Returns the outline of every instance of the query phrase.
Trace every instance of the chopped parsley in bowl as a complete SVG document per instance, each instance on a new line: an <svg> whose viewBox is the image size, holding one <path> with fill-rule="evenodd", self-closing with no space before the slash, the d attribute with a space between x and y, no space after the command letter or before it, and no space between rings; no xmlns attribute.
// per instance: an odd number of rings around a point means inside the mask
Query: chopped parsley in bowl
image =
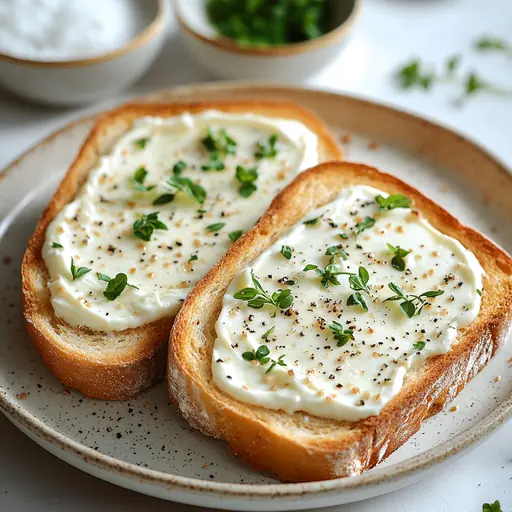
<svg viewBox="0 0 512 512"><path fill-rule="evenodd" d="M207 0L207 7L208 18L220 35L236 40L241 46L280 46L302 42L320 37L330 30L328 22L329 14L329 0Z"/></svg>

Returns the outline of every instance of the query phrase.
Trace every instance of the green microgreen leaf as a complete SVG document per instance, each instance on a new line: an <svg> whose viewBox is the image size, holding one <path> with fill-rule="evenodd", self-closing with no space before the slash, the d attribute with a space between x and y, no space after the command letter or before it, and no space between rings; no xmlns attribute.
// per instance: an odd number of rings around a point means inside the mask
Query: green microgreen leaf
<svg viewBox="0 0 512 512"><path fill-rule="evenodd" d="M166 193L157 197L152 203L155 206L164 205L162 204L167 204L173 201L175 197L175 194Z"/></svg>
<svg viewBox="0 0 512 512"><path fill-rule="evenodd" d="M203 204L205 200L207 194L204 188L198 184L194 183L191 179L178 176L173 176L167 180L167 184L173 187L178 191L185 192L187 195L201 204Z"/></svg>
<svg viewBox="0 0 512 512"><path fill-rule="evenodd" d="M63 248L63 247L60 243L52 242L52 248Z"/></svg>
<svg viewBox="0 0 512 512"><path fill-rule="evenodd" d="M288 260L290 260L292 256L292 248L289 246L282 246L280 251L283 257L287 259Z"/></svg>
<svg viewBox="0 0 512 512"><path fill-rule="evenodd" d="M206 227L207 231L212 232L216 232L222 229L225 225L225 223L215 223Z"/></svg>
<svg viewBox="0 0 512 512"><path fill-rule="evenodd" d="M86 274L91 271L91 269L86 267L82 267L76 268L73 257L71 260L70 270L72 277L73 282Z"/></svg>
<svg viewBox="0 0 512 512"><path fill-rule="evenodd" d="M486 503L482 505L482 512L503 512L501 506L500 501L496 500L495 502L491 503Z"/></svg>
<svg viewBox="0 0 512 512"><path fill-rule="evenodd" d="M152 235L154 230L168 230L167 226L158 219L159 212L154 212L147 215L142 215L133 225L133 231L135 236L145 241L150 241Z"/></svg>
<svg viewBox="0 0 512 512"><path fill-rule="evenodd" d="M139 167L134 173L133 177L130 178L130 182L135 189L139 192L146 192L151 190L155 188L155 185L147 186L143 185L148 172L145 167Z"/></svg>
<svg viewBox="0 0 512 512"><path fill-rule="evenodd" d="M277 134L272 134L269 138L267 144L259 142L257 144L258 149L254 155L256 159L270 158L274 158L277 154L276 143L278 138Z"/></svg>
<svg viewBox="0 0 512 512"><path fill-rule="evenodd" d="M307 220L302 223L305 225L316 225L318 222L323 216L323 214L319 216L318 217Z"/></svg>
<svg viewBox="0 0 512 512"><path fill-rule="evenodd" d="M383 302L401 300L400 307L403 313L409 318L420 315L424 307L428 304L425 300L425 298L433 298L444 294L444 291L440 290L433 290L425 292L419 295L411 294L407 294L397 285L391 282L387 285L396 295L387 298Z"/></svg>
<svg viewBox="0 0 512 512"><path fill-rule="evenodd" d="M241 185L239 189L239 192L242 197L248 197L258 189L255 183L258 177L258 172L256 168L246 168L240 165L236 167L236 178Z"/></svg>
<svg viewBox="0 0 512 512"><path fill-rule="evenodd" d="M355 339L353 335L353 329L345 329L343 325L336 321L333 321L328 327L334 334L334 338L337 342L337 346L341 347L345 345L350 341Z"/></svg>
<svg viewBox="0 0 512 512"><path fill-rule="evenodd" d="M137 148L141 150L145 148L150 139L148 138L140 138L134 142L137 147Z"/></svg>
<svg viewBox="0 0 512 512"><path fill-rule="evenodd" d="M261 339L268 341L269 337L273 334L275 330L275 326L273 326L264 333L261 337Z"/></svg>
<svg viewBox="0 0 512 512"><path fill-rule="evenodd" d="M234 298L240 300L247 301L249 307L259 309L268 304L280 309L288 309L292 304L294 299L289 289L283 290L279 290L270 295L265 291L252 271L251 272L251 277L255 288L247 287L242 289L235 293Z"/></svg>
<svg viewBox="0 0 512 512"><path fill-rule="evenodd" d="M420 351L425 347L426 343L424 341L420 341L413 344L413 348L418 351Z"/></svg>
<svg viewBox="0 0 512 512"><path fill-rule="evenodd" d="M175 163L173 167L173 174L176 175L181 175L186 168L187 168L187 164L183 161L179 161Z"/></svg>
<svg viewBox="0 0 512 512"><path fill-rule="evenodd" d="M394 255L391 261L391 266L397 270L404 272L405 268L405 262L404 258L411 252L396 246L396 247L388 243L387 245L393 254Z"/></svg>
<svg viewBox="0 0 512 512"><path fill-rule="evenodd" d="M242 230L235 230L237 231L230 232L228 235L229 238L233 243L237 241L244 233L244 231Z"/></svg>
<svg viewBox="0 0 512 512"><path fill-rule="evenodd" d="M358 235L362 232L374 226L375 222L376 222L374 218L367 216L362 221L356 224L356 235Z"/></svg>
<svg viewBox="0 0 512 512"><path fill-rule="evenodd" d="M379 206L379 211L387 211L398 208L405 208L407 209L411 207L411 200L405 196L398 194L392 194L385 198L380 195L376 196L375 200Z"/></svg>

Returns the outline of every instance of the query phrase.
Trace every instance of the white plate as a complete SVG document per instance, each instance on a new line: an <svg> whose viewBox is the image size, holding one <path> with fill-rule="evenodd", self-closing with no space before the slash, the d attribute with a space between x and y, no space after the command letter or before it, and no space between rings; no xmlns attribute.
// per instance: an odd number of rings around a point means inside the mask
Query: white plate
<svg viewBox="0 0 512 512"><path fill-rule="evenodd" d="M385 493L420 479L449 459L474 446L512 415L512 346L505 346L456 399L457 410L442 412L427 421L420 431L386 461L364 475L331 481L301 484L280 484L270 476L258 473L231 456L225 444L205 437L190 428L168 405L165 386L161 384L127 402L104 402L85 399L79 393L63 388L43 365L24 329L20 296L20 264L27 241L42 210L49 200L72 158L94 122L86 118L67 127L32 149L0 176L0 330L0 408L8 418L30 437L55 455L89 473L119 485L158 497L196 505L237 510L295 510L341 504ZM240 98L251 96L288 98L315 109L342 135L350 133L353 141L345 146L347 159L362 161L389 171L421 189L469 224L485 233L509 250L512 246L510 223L512 216L512 178L498 162L470 142L439 126L389 108L343 96L307 90L240 84L217 84L184 88L152 95L151 100Z"/></svg>

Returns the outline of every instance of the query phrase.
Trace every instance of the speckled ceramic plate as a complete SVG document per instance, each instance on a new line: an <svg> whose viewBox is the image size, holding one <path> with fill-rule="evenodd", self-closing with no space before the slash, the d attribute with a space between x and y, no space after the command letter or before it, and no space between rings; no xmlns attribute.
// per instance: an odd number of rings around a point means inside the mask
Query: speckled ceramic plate
<svg viewBox="0 0 512 512"><path fill-rule="evenodd" d="M93 123L93 118L78 121L53 135L29 151L0 176L0 408L8 418L30 437L55 455L89 473L122 486L162 498L204 506L238 510L294 510L340 504L384 493L420 479L445 461L476 445L482 438L492 432L512 414L512 346L501 349L489 364L445 411L428 420L420 431L386 461L364 475L331 481L302 484L281 484L268 475L258 473L231 456L225 444L205 437L191 429L168 405L165 386L161 384L127 402L105 402L88 400L76 392L66 389L46 370L24 329L20 296L20 264L27 241L39 216ZM500 163L471 142L439 126L396 110L353 98L315 91L249 84L232 84L196 86L157 93L143 100L150 101L261 97L278 97L293 100L318 112L340 135L348 159L365 162L390 172L415 185L471 226L480 230L510 251L512 247L512 178Z"/></svg>

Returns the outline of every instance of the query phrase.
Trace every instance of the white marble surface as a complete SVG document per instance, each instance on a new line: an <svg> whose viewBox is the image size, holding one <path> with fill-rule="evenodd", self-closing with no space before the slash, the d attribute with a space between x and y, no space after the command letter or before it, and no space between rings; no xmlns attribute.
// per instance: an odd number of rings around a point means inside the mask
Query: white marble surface
<svg viewBox="0 0 512 512"><path fill-rule="evenodd" d="M458 109L451 101L457 90L442 85L430 92L397 90L391 78L392 71L402 62L416 55L434 65L453 53L463 53L466 69L475 68L485 78L512 88L512 58L497 54L476 54L470 50L471 43L478 35L487 34L505 37L512 43L512 3L505 0L367 0L353 36L343 51L332 65L309 82L311 86L332 89L394 105L423 115L453 128L477 141L512 167L512 99L478 95ZM199 509L164 502L121 489L100 481L64 464L24 437L4 418L0 416L0 511L32 512L138 511L162 512L167 510L192 512ZM340 512L431 512L480 512L482 503L500 499L504 512L512 512L512 421L469 455L442 468L434 478L382 497L328 510ZM0 169L37 141L74 118L130 96L162 88L209 80L209 76L187 57L172 30L163 53L145 77L122 97L82 110L52 110L28 104L0 90Z"/></svg>

